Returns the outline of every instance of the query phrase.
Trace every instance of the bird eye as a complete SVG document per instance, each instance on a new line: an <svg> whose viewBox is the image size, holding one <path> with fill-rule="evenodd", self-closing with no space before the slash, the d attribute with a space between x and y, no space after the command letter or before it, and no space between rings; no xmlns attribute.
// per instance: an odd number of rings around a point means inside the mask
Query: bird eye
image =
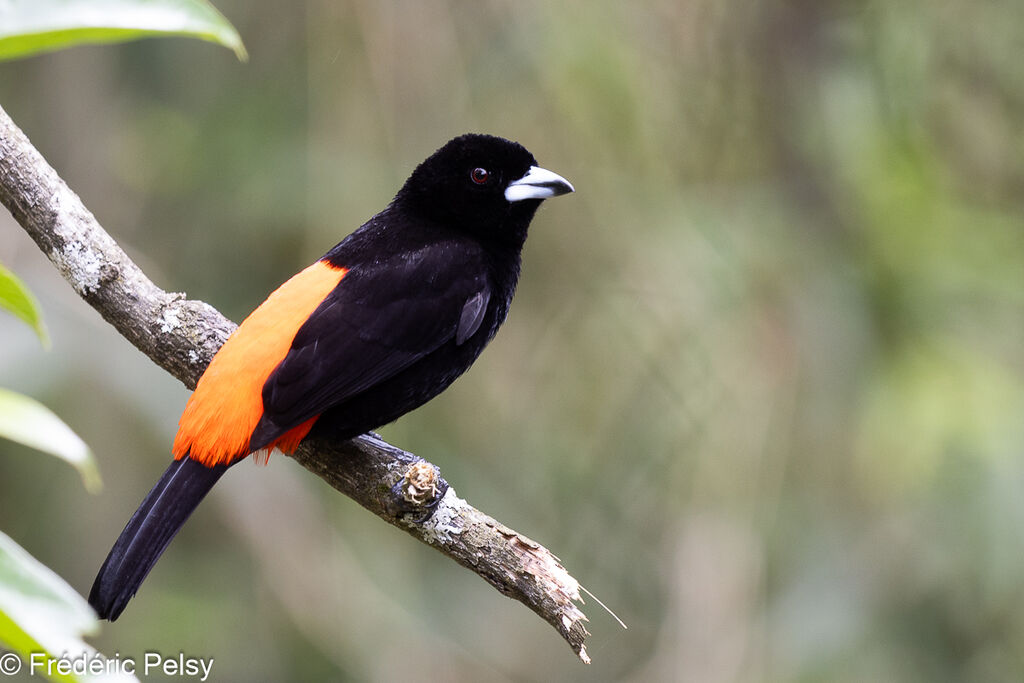
<svg viewBox="0 0 1024 683"><path fill-rule="evenodd" d="M486 168L478 167L471 170L470 177L475 184L480 185L487 183L490 178L490 173Z"/></svg>

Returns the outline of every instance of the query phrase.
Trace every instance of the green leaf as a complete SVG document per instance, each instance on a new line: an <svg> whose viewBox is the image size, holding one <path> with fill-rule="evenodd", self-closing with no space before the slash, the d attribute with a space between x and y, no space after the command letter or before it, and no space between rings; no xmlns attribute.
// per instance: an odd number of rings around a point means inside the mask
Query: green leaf
<svg viewBox="0 0 1024 683"><path fill-rule="evenodd" d="M58 575L34 558L5 534L0 533L0 642L13 651L0 655L0 672L9 675L14 673L13 667L20 666L22 674L38 674L57 681L90 681L98 677L72 674L61 675L54 666L47 671L44 659L59 657L69 660L91 661L103 657L82 640L83 636L98 633L99 624L93 611L85 600ZM117 680L137 680L123 674ZM33 660L42 665L32 671Z"/></svg>
<svg viewBox="0 0 1024 683"><path fill-rule="evenodd" d="M123 42L151 36L186 36L217 43L233 50L240 60L247 60L247 54L240 37L232 25L206 0L0 0L0 60L12 59L84 44Z"/></svg>
<svg viewBox="0 0 1024 683"><path fill-rule="evenodd" d="M31 326L35 331L44 347L49 347L49 340L38 302L22 281L0 264L0 308L5 309Z"/></svg>
<svg viewBox="0 0 1024 683"><path fill-rule="evenodd" d="M53 455L67 461L79 471L86 489L94 493L102 489L102 483L96 463L87 445L63 422L51 411L40 403L26 396L4 389L0 389L0 436Z"/></svg>

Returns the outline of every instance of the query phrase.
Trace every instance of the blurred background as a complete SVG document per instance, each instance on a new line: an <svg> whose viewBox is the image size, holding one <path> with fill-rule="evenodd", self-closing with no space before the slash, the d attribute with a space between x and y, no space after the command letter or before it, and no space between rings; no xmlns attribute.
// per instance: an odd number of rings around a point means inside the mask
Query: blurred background
<svg viewBox="0 0 1024 683"><path fill-rule="evenodd" d="M275 287L384 206L415 165L456 133L480 130L519 140L546 166L572 180L578 193L543 206L533 225L518 295L505 327L471 372L430 405L382 430L385 438L439 464L461 496L558 553L567 568L629 624L626 632L589 600L591 666L582 665L548 625L465 570L370 515L285 457L233 469L188 524L120 620L92 641L104 652L140 656L147 650L214 657L217 680L686 681L1015 681L1024 670L1024 3L656 0L644 2L215 0L246 41L249 64L214 45L179 39L85 48L0 65L0 102L110 232L160 286L208 301L237 322ZM117 533L163 469L187 391L125 342L75 295L6 212L0 219L0 256L40 297L54 344L46 353L26 325L0 317L0 381L53 407L95 450L107 488L92 497L65 464L0 441L0 528L85 594Z"/></svg>

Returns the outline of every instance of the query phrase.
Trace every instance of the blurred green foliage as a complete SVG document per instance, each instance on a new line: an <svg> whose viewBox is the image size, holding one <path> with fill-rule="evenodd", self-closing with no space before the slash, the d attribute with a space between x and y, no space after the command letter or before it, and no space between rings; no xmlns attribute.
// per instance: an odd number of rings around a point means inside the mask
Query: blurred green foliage
<svg viewBox="0 0 1024 683"><path fill-rule="evenodd" d="M150 649L216 657L215 674L229 680L354 680L1013 681L1024 677L1024 461L1024 64L1021 54L1022 3L654 0L647 2L267 2L219 1L251 50L247 66L213 46L171 40L78 50L0 66L0 102L112 233L161 285L207 300L238 320L276 286L382 207L415 164L452 135L476 129L517 139L577 187L577 194L542 208L527 245L522 282L507 325L471 372L438 400L382 431L389 440L434 460L463 496L549 547L631 627L625 633L590 604L592 666L583 668L544 623L446 560L381 524L286 460L235 468L174 543L125 615L95 642L101 650L138 654ZM47 480L24 457L0 456L0 527L84 592L116 534L163 468L185 392L124 342L73 294L8 217L2 219L0 255L37 292L51 324L55 350L44 359L29 330L0 320L0 383L45 399L94 447L109 482L101 500L79 493L56 463Z"/></svg>
<svg viewBox="0 0 1024 683"><path fill-rule="evenodd" d="M239 59L246 59L246 51L236 31L206 0L9 0L0 7L0 59L6 60L88 44L113 43L155 36L189 36L221 44L234 50Z"/></svg>
<svg viewBox="0 0 1024 683"><path fill-rule="evenodd" d="M44 348L48 348L50 343L46 328L38 302L34 296L16 275L0 264L0 311L17 317L33 329Z"/></svg>
<svg viewBox="0 0 1024 683"><path fill-rule="evenodd" d="M28 678L36 675L47 680L64 682L93 681L98 679L80 671L72 673L70 667L65 671L58 670L56 661L72 652L81 657L101 657L81 639L99 631L99 621L86 600L47 567L41 564L0 531L0 642L7 657L2 670L6 678L19 670ZM20 658L12 663L8 648ZM135 678L123 677L115 680L125 683Z"/></svg>

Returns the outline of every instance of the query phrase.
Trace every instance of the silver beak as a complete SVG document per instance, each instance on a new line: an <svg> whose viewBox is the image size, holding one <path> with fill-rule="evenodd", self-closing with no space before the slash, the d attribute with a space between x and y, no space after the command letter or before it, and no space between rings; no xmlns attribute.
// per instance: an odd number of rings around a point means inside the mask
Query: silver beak
<svg viewBox="0 0 1024 683"><path fill-rule="evenodd" d="M556 173L537 166L532 166L524 176L510 183L506 189L504 194L507 201L514 202L529 199L544 199L574 192L573 186L565 179Z"/></svg>

